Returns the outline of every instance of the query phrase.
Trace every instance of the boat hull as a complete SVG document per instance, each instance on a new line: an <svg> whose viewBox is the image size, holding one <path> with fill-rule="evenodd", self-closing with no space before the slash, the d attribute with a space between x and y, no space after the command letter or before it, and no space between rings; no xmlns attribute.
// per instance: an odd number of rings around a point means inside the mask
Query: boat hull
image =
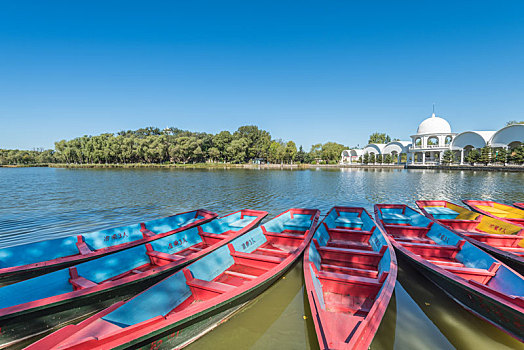
<svg viewBox="0 0 524 350"><path fill-rule="evenodd" d="M421 273L449 296L468 310L507 333L518 339L519 341L524 342L524 315L521 313L463 284L436 271L427 263L421 261L412 254L408 253L394 242L392 242L396 252L399 256L405 259L415 267Z"/></svg>

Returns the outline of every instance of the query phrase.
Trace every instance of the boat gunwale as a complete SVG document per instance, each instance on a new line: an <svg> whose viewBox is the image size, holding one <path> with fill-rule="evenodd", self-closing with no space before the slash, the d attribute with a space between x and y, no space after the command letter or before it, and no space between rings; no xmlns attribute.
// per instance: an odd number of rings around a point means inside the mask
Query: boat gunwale
<svg viewBox="0 0 524 350"><path fill-rule="evenodd" d="M519 209L524 210L524 209L520 208L516 208L506 204L497 202L496 201L486 200L462 200L462 202L472 209L474 211L479 213L490 217L496 219L503 221L507 223L524 227L524 218L518 219L520 218L503 218L496 216L493 214L487 211L477 207L478 206L472 202L480 202L478 201L494 203L508 207L514 209ZM516 221L511 221L514 220Z"/></svg>

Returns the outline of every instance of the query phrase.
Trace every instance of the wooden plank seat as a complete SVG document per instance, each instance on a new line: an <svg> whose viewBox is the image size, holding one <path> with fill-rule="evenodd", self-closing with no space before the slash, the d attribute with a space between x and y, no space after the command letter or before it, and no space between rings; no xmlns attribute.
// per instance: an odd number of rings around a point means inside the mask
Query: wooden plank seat
<svg viewBox="0 0 524 350"><path fill-rule="evenodd" d="M78 250L81 255L85 255L89 254L93 252L87 245L84 240L83 236L79 235L77 237L76 247L77 245Z"/></svg>
<svg viewBox="0 0 524 350"><path fill-rule="evenodd" d="M199 234L204 242L205 243L211 245L221 241L227 238L228 238L228 234L232 231L228 231L221 234L216 234L205 232L202 231L201 227L197 227L200 229L198 234Z"/></svg>
<svg viewBox="0 0 524 350"><path fill-rule="evenodd" d="M217 294L222 294L235 289L235 287L231 285L219 282L213 281L208 281L200 279L194 278L190 270L184 267L183 272L186 279L186 283L192 290L196 289L200 292L209 292ZM195 290L193 293L195 294Z"/></svg>
<svg viewBox="0 0 524 350"><path fill-rule="evenodd" d="M447 261L439 260L426 260L429 262L436 265L441 266L447 266L462 267L465 265L457 261L451 261L445 260Z"/></svg>
<svg viewBox="0 0 524 350"><path fill-rule="evenodd" d="M362 316L364 316L368 314L371 309L372 303L370 307L370 305L363 304L359 307L350 307L349 305L338 303L330 302L326 302L326 310L332 312L339 312L355 314Z"/></svg>
<svg viewBox="0 0 524 350"><path fill-rule="evenodd" d="M69 267L69 271L70 277L69 281L75 291L78 290L97 286L98 284L81 276L79 276L76 267L72 266L74 267Z"/></svg>
<svg viewBox="0 0 524 350"><path fill-rule="evenodd" d="M255 250L255 252L257 252L266 253L273 256L277 256L285 258L291 254L287 252L282 250L276 249L266 248L260 247Z"/></svg>
<svg viewBox="0 0 524 350"><path fill-rule="evenodd" d="M410 243L421 243L432 244L436 244L434 241L428 238L416 237L407 237L403 236L397 237L398 236L393 236L393 237L397 242L401 243L405 242Z"/></svg>
<svg viewBox="0 0 524 350"><path fill-rule="evenodd" d="M184 256L173 254L169 254L152 250L147 250L146 253L150 258L154 258L167 261L172 262L178 261L185 258Z"/></svg>
<svg viewBox="0 0 524 350"><path fill-rule="evenodd" d="M192 246L189 247L185 249L195 252L200 252L203 248L196 247Z"/></svg>
<svg viewBox="0 0 524 350"><path fill-rule="evenodd" d="M431 222L427 227L421 226L412 226L400 225L384 224L384 227L387 233L393 236L404 237L414 237L427 238L427 234L430 230L434 222Z"/></svg>
<svg viewBox="0 0 524 350"><path fill-rule="evenodd" d="M235 258L239 258L252 260L266 262L277 264L281 263L285 258L284 257L280 257L264 255L248 253L234 251L230 254Z"/></svg>
<svg viewBox="0 0 524 350"><path fill-rule="evenodd" d="M156 235L155 233L151 231L146 228L144 223L139 224L141 225L140 231L143 235L145 239L146 238L151 237Z"/></svg>
<svg viewBox="0 0 524 350"><path fill-rule="evenodd" d="M346 274L364 277L373 278L378 278L378 270L373 270L357 268L353 268L342 266L333 265L327 264L321 264L321 270L324 271Z"/></svg>
<svg viewBox="0 0 524 350"><path fill-rule="evenodd" d="M317 240L313 239L315 246L321 257L323 263L339 265L334 262L338 261L348 263L354 263L371 266L377 266L386 250L387 250L387 246L382 246L381 250L378 252L372 250L350 249L324 246L320 246ZM357 265L352 267L358 267Z"/></svg>
<svg viewBox="0 0 524 350"><path fill-rule="evenodd" d="M323 223L331 239L338 240L355 241L364 242L368 242L375 229L375 225L371 230L367 231L350 229L344 228L329 228L326 223Z"/></svg>
<svg viewBox="0 0 524 350"><path fill-rule="evenodd" d="M457 254L462 248L465 243L465 240L460 240L456 246L448 245L429 244L423 243L415 243L399 242L401 245L415 254L425 257L443 257L451 259L454 259Z"/></svg>
<svg viewBox="0 0 524 350"><path fill-rule="evenodd" d="M256 279L258 276L238 272L234 271L227 270L223 273L226 275L237 277L244 279L251 280Z"/></svg>
<svg viewBox="0 0 524 350"><path fill-rule="evenodd" d="M376 296L380 289L388 274L388 272L384 272L377 278L371 278L324 271L316 271L317 277L324 287L328 287L329 290L334 293L344 294L348 294L356 296Z"/></svg>
<svg viewBox="0 0 524 350"><path fill-rule="evenodd" d="M442 266L440 267L454 274L467 280L473 280L478 282L484 284L488 283L491 278L496 275L497 271L501 265L500 263L493 263L489 269L482 269L465 267L449 266Z"/></svg>
<svg viewBox="0 0 524 350"><path fill-rule="evenodd" d="M370 244L362 242L358 242L341 240L330 240L325 244L329 247L339 248L352 249L368 250L372 250L372 246Z"/></svg>

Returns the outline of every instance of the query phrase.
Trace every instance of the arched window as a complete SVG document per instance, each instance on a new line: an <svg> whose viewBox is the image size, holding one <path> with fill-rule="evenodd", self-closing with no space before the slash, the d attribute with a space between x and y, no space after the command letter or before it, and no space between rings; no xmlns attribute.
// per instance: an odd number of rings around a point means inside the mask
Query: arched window
<svg viewBox="0 0 524 350"><path fill-rule="evenodd" d="M422 142L421 138L416 138L415 143L416 146L421 146Z"/></svg>
<svg viewBox="0 0 524 350"><path fill-rule="evenodd" d="M445 141L445 145L449 145L452 141L452 136L448 135L447 137L446 135Z"/></svg>
<svg viewBox="0 0 524 350"><path fill-rule="evenodd" d="M439 141L437 137L433 136L429 138L428 137L427 145L430 146L437 146L439 143Z"/></svg>

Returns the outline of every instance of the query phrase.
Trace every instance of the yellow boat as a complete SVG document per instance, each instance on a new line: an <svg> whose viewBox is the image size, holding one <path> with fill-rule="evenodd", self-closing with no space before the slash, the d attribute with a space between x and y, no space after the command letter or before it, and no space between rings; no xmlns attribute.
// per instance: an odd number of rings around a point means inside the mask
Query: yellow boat
<svg viewBox="0 0 524 350"><path fill-rule="evenodd" d="M472 200L463 200L463 202L476 211L494 218L501 219L524 227L524 210L516 208L512 206L492 201Z"/></svg>

